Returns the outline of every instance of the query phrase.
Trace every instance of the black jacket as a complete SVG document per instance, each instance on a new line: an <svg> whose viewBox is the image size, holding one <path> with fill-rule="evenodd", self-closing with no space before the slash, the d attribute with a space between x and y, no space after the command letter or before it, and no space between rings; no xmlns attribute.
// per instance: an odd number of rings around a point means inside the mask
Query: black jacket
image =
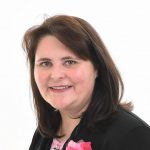
<svg viewBox="0 0 150 150"><path fill-rule="evenodd" d="M76 142L80 140L89 141L91 142L92 146L92 150L150 150L150 127L143 121L135 115L123 109L118 110L118 115L117 119L113 120L110 124L106 126L106 128L99 126L98 130L92 131L88 131L84 126L82 122L82 120L79 124L74 130L71 135L69 140L72 140ZM38 130L37 129L33 137L29 150L50 150L50 147L52 142L52 138L45 138L41 136ZM65 147L67 144L66 142Z"/></svg>

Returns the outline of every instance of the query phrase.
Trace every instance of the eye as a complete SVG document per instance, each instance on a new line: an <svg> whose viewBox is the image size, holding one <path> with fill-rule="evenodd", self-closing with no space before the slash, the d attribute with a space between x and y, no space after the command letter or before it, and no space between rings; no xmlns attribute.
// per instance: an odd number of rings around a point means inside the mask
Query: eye
<svg viewBox="0 0 150 150"><path fill-rule="evenodd" d="M78 63L76 62L78 61L71 60L67 60L63 63L67 66L71 66Z"/></svg>
<svg viewBox="0 0 150 150"><path fill-rule="evenodd" d="M42 61L44 62L40 62L39 66L41 67L45 67L44 68L52 66L52 63L48 61Z"/></svg>

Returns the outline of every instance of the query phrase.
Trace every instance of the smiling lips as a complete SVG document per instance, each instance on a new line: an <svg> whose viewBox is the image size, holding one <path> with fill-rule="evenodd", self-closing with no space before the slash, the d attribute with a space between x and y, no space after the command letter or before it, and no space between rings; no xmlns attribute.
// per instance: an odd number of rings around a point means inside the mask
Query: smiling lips
<svg viewBox="0 0 150 150"><path fill-rule="evenodd" d="M71 88L73 86L67 85L62 85L60 86L53 86L49 87L50 90L54 92L63 92Z"/></svg>

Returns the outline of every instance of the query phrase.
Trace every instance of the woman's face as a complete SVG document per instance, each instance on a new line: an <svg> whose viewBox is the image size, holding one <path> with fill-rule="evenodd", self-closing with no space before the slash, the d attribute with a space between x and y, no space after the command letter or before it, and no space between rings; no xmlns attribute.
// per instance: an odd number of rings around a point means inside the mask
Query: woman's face
<svg viewBox="0 0 150 150"><path fill-rule="evenodd" d="M34 77L39 90L42 96L45 100L47 102L55 108L61 111L68 111L74 113L80 112L84 111L87 107L90 101L94 86L97 72L91 62L87 60L86 61L79 58L57 39L56 37L52 36L45 36L39 42L36 50L35 59Z"/></svg>

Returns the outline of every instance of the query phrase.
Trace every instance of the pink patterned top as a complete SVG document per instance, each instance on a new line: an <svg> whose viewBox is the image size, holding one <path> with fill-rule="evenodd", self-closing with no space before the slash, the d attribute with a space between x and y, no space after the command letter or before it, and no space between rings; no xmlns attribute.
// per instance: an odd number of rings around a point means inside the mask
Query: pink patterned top
<svg viewBox="0 0 150 150"><path fill-rule="evenodd" d="M66 141L61 142L56 139L53 139L53 140L50 150L62 150L63 146Z"/></svg>

